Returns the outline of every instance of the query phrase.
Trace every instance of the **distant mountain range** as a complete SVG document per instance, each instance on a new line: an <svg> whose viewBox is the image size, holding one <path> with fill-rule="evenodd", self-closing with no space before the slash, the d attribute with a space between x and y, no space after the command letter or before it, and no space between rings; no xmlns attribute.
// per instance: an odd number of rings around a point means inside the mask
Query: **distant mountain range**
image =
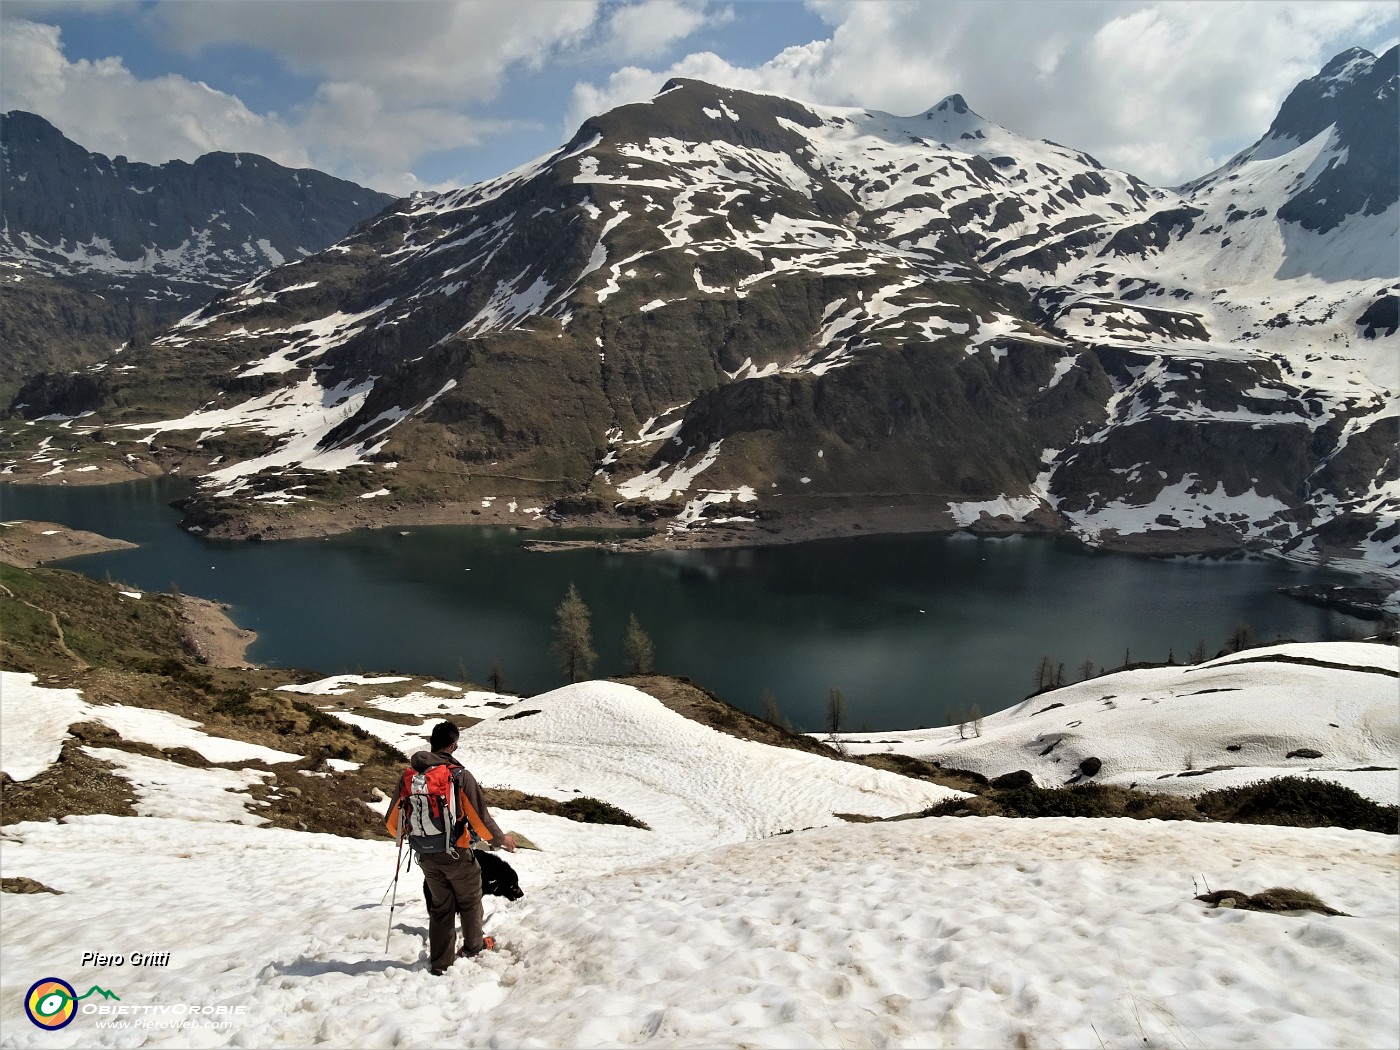
<svg viewBox="0 0 1400 1050"><path fill-rule="evenodd" d="M454 501L615 522L639 518L689 532L967 527L986 531L1063 530L1103 546L1168 552L1260 547L1400 572L1397 436L1397 55L1350 50L1292 91L1266 135L1218 170L1175 190L1154 188L1071 147L1021 137L979 116L956 94L915 117L824 107L677 79L653 99L593 117L560 150L489 182L397 203L327 250L274 267L152 339L63 382L32 384L18 399L26 416L93 411L116 455L159 456L205 477L187 523L225 535L277 535L309 507L359 506L372 497L397 510Z"/></svg>
<svg viewBox="0 0 1400 1050"><path fill-rule="evenodd" d="M149 336L226 289L270 267L321 251L342 238L355 223L375 214L395 198L312 170L292 170L252 154L210 153L191 163L172 161L156 167L87 151L38 115L17 110L0 116L0 178L4 187L0 207L0 332L7 348L0 362L0 382L43 370L93 363L133 336Z"/></svg>

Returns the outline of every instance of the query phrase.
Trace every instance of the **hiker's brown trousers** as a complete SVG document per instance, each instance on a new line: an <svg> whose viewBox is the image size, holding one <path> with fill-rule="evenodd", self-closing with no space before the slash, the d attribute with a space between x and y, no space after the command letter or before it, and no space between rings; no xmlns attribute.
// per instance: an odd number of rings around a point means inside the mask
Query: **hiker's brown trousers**
<svg viewBox="0 0 1400 1050"><path fill-rule="evenodd" d="M470 848L459 847L456 859L447 854L418 854L419 865L425 877L431 900L429 912L429 946L430 966L435 969L447 969L455 960L455 916L460 916L464 950L468 955L480 951L483 945L482 916L482 888L481 873Z"/></svg>

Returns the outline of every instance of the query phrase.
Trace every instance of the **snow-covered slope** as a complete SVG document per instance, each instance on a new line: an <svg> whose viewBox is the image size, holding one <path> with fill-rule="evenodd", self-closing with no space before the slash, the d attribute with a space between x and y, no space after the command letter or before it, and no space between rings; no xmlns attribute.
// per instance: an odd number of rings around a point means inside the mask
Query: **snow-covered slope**
<svg viewBox="0 0 1400 1050"><path fill-rule="evenodd" d="M1373 568L1400 566L1400 468L1395 457L1400 379L1396 339L1400 284L1400 201L1396 136L1397 50L1378 57L1357 48L1344 52L1292 92L1267 134L1218 170L1180 188L1178 196L1143 222L1124 225L1093 250L1044 274L1015 274L1036 292L1054 330L1077 341L1106 341L1120 351L1106 423L1088 445L1061 453L1050 490L1075 531L1095 539L1105 526L1124 532L1191 526L1230 527L1273 540L1305 560L1329 550ZM1289 458L1310 439L1330 447L1293 480L1308 509L1298 524L1279 529L1292 496L1267 458L1230 477L1217 457L1248 455L1247 429L1275 443L1274 458ZM1175 489L1180 470L1133 469L1147 444L1188 440L1161 424L1173 418L1196 430L1209 423L1218 437L1193 445L1185 500ZM1089 487L1106 469L1128 468L1130 496ZM1164 309L1191 323L1163 327Z"/></svg>
<svg viewBox="0 0 1400 1050"><path fill-rule="evenodd" d="M460 754L483 782L563 798L582 792L646 818L651 830L572 821L523 811L497 811L498 821L536 844L511 856L526 893L518 902L487 898L487 926L501 948L434 979L423 961L426 917L415 871L401 881L393 919L383 899L394 870L393 843L256 827L244 787L267 770L201 769L113 748L88 749L134 783L140 817L87 816L6 826L0 860L5 877L31 879L60 893L7 894L0 918L0 1044L17 1047L146 1046L949 1046L1074 1045L1391 1046L1400 1036L1400 881L1390 837L1354 831L1123 820L952 818L845 824L833 812L896 813L949 796L947 790L849 763L731 738L688 721L628 686L592 681L514 703L433 681L407 691L400 677L343 675L293 688L360 711L358 722L405 746L445 712L486 718L463 733ZM26 675L3 676L5 768L43 765L52 746L16 748L11 726L37 741L61 740L71 719L102 718L125 739L204 749L217 740L166 714L92 703L75 690L46 689ZM1280 884L1314 892L1346 917L1211 910L1191 898L1205 887L1253 893ZM111 991L118 1000L91 999L67 1028L43 1032L23 1017L24 993L44 976ZM1268 655L1389 669L1389 649L1341 645L1289 647ZM1266 668L1243 653L1200 673ZM124 956L123 962L83 963L84 950ZM133 963L136 951L171 955L159 966ZM1309 701L1283 690L1295 717Z"/></svg>
<svg viewBox="0 0 1400 1050"><path fill-rule="evenodd" d="M1400 803L1400 655L1395 646L1360 643L1309 643L1250 649L1201 664L1122 671L1035 695L1018 706L984 718L979 735L950 728L879 734L847 734L842 738L852 753L904 753L992 777L1027 769L1043 787L1092 781L1189 795L1288 774L1337 782L1388 806ZM1088 759L1100 760L1098 772L1086 776L1080 766Z"/></svg>
<svg viewBox="0 0 1400 1050"><path fill-rule="evenodd" d="M394 868L391 844L184 820L80 816L61 824L25 824L5 829L4 872L36 879L64 893L5 897L1 1014L4 1045L18 1047L130 1046L459 1046L969 1047L1031 1045L1090 1046L1387 1047L1400 1039L1396 997L1400 887L1390 838L1362 832L1131 821L943 819L820 830L716 849L606 874L577 869L622 832L583 824L568 838L530 829L547 852L514 855L527 894L520 902L489 902L487 926L503 948L432 978L422 960L426 916L414 873L400 888L400 903L386 951L387 906L377 906ZM102 1016L84 1013L60 1032L42 1032L24 1019L20 1003L31 982L50 975L112 990L143 1029L98 1028ZM1191 898L1201 877L1213 887L1255 892L1280 883L1312 891L1350 917L1212 911ZM171 951L168 968L79 965L80 951ZM173 1022L225 1023L223 1030L156 1028ZM229 1013L190 1016L188 1004Z"/></svg>
<svg viewBox="0 0 1400 1050"><path fill-rule="evenodd" d="M471 713L484 719L464 735L461 754L482 782L563 801L581 795L609 802L645 822L656 834L635 836L635 847L655 856L760 838L787 831L841 822L838 813L880 817L916 812L959 793L948 789L851 763L732 737L683 717L630 685L589 681L521 701L507 708L477 706ZM339 714L408 753L423 748L432 724L444 717L441 697L426 694L416 699L402 699L382 709L425 715L418 727L368 717Z"/></svg>

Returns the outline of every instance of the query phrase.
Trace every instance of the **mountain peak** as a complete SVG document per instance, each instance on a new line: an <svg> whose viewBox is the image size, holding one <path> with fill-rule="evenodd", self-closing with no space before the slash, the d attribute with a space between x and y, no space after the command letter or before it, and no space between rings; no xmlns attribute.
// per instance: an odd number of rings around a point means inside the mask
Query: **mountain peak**
<svg viewBox="0 0 1400 1050"><path fill-rule="evenodd" d="M1351 79L1356 73L1361 71L1360 66L1368 66L1376 61L1376 55L1362 48L1354 47L1341 52L1324 65L1318 76L1319 79Z"/></svg>
<svg viewBox="0 0 1400 1050"><path fill-rule="evenodd" d="M1329 126L1337 123L1361 106L1366 106L1384 82L1395 77L1394 49L1387 53L1387 62L1360 48L1351 48L1332 58L1317 75L1299 83L1283 102L1266 138L1307 141Z"/></svg>
<svg viewBox="0 0 1400 1050"><path fill-rule="evenodd" d="M973 113L961 94L954 93L946 97L929 112L950 112L960 114L966 114Z"/></svg>

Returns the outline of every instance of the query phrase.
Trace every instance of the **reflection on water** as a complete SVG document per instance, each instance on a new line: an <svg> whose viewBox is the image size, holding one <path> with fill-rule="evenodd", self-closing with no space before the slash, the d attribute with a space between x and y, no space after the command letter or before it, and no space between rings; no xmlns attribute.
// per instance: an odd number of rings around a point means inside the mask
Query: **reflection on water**
<svg viewBox="0 0 1400 1050"><path fill-rule="evenodd" d="M168 502L182 492L177 482L161 479L121 486L51 488L0 486L0 517L55 521L141 543L141 548L73 559L67 567L158 591L169 587L231 603L235 620L259 633L251 659L324 671L403 671L483 681L494 660L502 663L511 688L528 694L563 684L547 655L555 609L572 581L591 609L601 676L623 672L621 638L629 614L636 615L655 642L659 670L688 676L738 706L760 712L762 691L771 688L794 725L819 729L830 687L844 690L851 728L886 729L943 724L950 709L977 703L985 714L1013 704L1029 693L1040 657L1064 663L1071 678L1086 659L1100 666L1185 655L1200 642L1213 654L1237 622L1247 621L1261 640L1345 638L1358 620L1281 597L1278 586L1343 578L1255 556L1159 559L1107 554L1052 538L989 539L958 535L867 537L762 548L622 554L593 549L532 554L519 545L541 535L505 528L445 527L366 531L325 539L256 544L203 541L181 532Z"/></svg>

